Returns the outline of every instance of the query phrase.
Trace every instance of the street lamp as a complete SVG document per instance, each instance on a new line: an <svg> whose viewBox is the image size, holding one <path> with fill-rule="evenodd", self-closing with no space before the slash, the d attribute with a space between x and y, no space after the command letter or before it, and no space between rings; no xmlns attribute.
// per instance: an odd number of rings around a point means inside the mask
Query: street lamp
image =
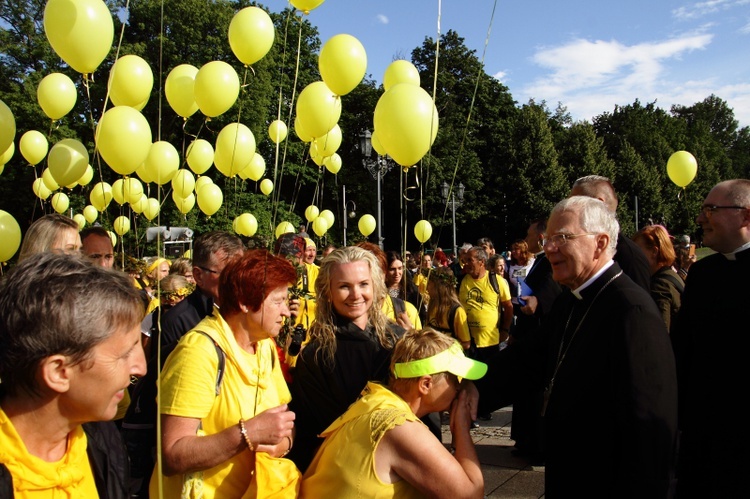
<svg viewBox="0 0 750 499"><path fill-rule="evenodd" d="M393 166L393 162L386 157L382 156L375 152L375 156L373 159L372 134L369 130L364 130L359 135L359 150L363 157L362 162L363 165L377 181L377 229L378 245L382 250L383 246L381 215L381 205L382 201L381 196L381 182L383 175L387 173Z"/></svg>
<svg viewBox="0 0 750 499"><path fill-rule="evenodd" d="M456 234L456 220L455 215L457 206L461 206L464 200L465 186L460 182L457 188L457 195L458 199L456 199L456 193L452 192L450 186L445 182L443 182L441 188L441 194L444 202L448 202L450 197L452 212L453 245L453 254L456 259L458 252Z"/></svg>
<svg viewBox="0 0 750 499"><path fill-rule="evenodd" d="M342 185L343 199L342 198L344 216L343 217L343 245L347 247L347 240L348 218L353 220L356 216L356 205L354 201L346 199L346 189L345 185Z"/></svg>

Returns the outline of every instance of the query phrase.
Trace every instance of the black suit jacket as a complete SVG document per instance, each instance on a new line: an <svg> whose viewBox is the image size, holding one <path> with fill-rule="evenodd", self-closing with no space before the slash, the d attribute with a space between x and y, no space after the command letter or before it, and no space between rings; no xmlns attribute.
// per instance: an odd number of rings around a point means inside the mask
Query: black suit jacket
<svg viewBox="0 0 750 499"><path fill-rule="evenodd" d="M633 282L615 263L584 291L580 300L567 290L558 298L543 327L550 340L548 379L554 377L545 414L546 446L545 495L551 499L573 497L606 497L659 498L668 497L673 484L677 415L677 392L675 363L667 331L654 302L648 293Z"/></svg>
<svg viewBox="0 0 750 499"><path fill-rule="evenodd" d="M650 266L645 255L639 246L629 238L620 233L618 239L614 261L619 264L620 268L637 284L650 293L650 276L651 278Z"/></svg>

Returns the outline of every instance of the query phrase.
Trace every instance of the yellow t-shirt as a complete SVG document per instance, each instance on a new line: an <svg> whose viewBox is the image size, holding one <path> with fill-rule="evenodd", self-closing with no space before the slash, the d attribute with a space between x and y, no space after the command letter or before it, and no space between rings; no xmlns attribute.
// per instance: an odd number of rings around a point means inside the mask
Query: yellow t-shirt
<svg viewBox="0 0 750 499"><path fill-rule="evenodd" d="M418 311L415 306L404 299L405 311L410 321L416 330L422 329L422 323ZM392 321L396 322L395 311L392 298L389 294L383 302L382 311Z"/></svg>
<svg viewBox="0 0 750 499"><path fill-rule="evenodd" d="M455 312L452 330L454 332L454 336L461 342L470 342L470 330L466 310L462 307L457 307ZM428 318L428 325L449 335L452 333L448 330L447 324L445 325L438 323L432 318ZM449 316L444 319L449 321Z"/></svg>
<svg viewBox="0 0 750 499"><path fill-rule="evenodd" d="M12 476L15 499L49 499L61 497L99 498L95 481L87 453L87 438L81 426L76 427L69 435L67 450L62 459L56 462L48 462L30 454L5 412L0 407L0 463L6 466Z"/></svg>
<svg viewBox="0 0 750 499"><path fill-rule="evenodd" d="M418 422L419 420L404 400L386 388L376 383L368 382L359 399L340 417L321 434L325 439L303 478L299 498L391 498L410 499L424 496L405 479L392 484L383 483L375 471L375 450L386 432L408 421Z"/></svg>
<svg viewBox="0 0 750 499"><path fill-rule="evenodd" d="M315 319L316 298L315 287L315 282L319 274L319 269L318 265L305 263L305 267L307 271L308 291L308 297L304 297L300 299L300 311L296 318L295 325L303 324L307 330ZM302 278L299 279L296 287L303 288L303 283Z"/></svg>
<svg viewBox="0 0 750 499"><path fill-rule="evenodd" d="M260 340L255 354L251 354L239 347L228 325L219 314L215 313L202 321L190 332L183 337L167 359L163 368L161 384L161 414L201 419L203 434L209 435L217 433L231 426L236 426L241 418L247 420L266 410L289 402L291 397L282 373L273 339ZM252 461L250 452L241 452L226 462L213 468L199 472L203 477L203 499L241 497L251 482ZM170 477L163 476L164 499L181 498L183 474ZM209 339L194 330L203 331L216 340L226 355L226 365L220 388L220 394L216 395L218 356L214 345ZM158 497L156 481L158 474L155 469L150 486L151 497Z"/></svg>
<svg viewBox="0 0 750 499"><path fill-rule="evenodd" d="M498 326L499 314L499 304L511 299L508 283L502 276L497 276L499 294L495 292L489 280L490 273L486 272L482 278L476 280L467 274L462 280L459 291L459 299L467 314L469 329L478 348L499 345L499 330Z"/></svg>

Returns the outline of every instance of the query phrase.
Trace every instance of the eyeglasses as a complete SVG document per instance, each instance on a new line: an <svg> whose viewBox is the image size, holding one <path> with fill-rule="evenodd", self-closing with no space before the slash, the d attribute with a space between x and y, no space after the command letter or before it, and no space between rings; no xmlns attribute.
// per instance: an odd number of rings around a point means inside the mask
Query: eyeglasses
<svg viewBox="0 0 750 499"><path fill-rule="evenodd" d="M738 206L733 206L735 205L729 206L709 205L705 205L701 207L700 212L709 220L717 210L726 209L744 210L749 208Z"/></svg>
<svg viewBox="0 0 750 499"><path fill-rule="evenodd" d="M542 240L542 248L549 246L553 248L558 248L565 245L569 240L575 239L581 237L593 235L597 235L597 233L587 232L589 233L571 234L555 234L548 237Z"/></svg>
<svg viewBox="0 0 750 499"><path fill-rule="evenodd" d="M198 268L202 270L211 274L218 275L220 274L220 271L213 270L205 267L199 266L195 266Z"/></svg>

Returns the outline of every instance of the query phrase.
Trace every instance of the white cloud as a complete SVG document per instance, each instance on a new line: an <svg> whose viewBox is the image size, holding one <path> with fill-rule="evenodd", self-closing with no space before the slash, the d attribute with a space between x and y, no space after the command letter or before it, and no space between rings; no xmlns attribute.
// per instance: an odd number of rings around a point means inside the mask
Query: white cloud
<svg viewBox="0 0 750 499"><path fill-rule="evenodd" d="M376 17L377 21L381 24L389 24L389 19L386 15L380 14L379 13Z"/></svg>
<svg viewBox="0 0 750 499"><path fill-rule="evenodd" d="M686 20L695 19L721 11L724 11L750 3L750 0L707 0L709 1L695 3L680 7L672 11L673 16L681 20Z"/></svg>
<svg viewBox="0 0 750 499"><path fill-rule="evenodd" d="M741 27L739 31L743 34L750 34L750 22L748 22L748 23Z"/></svg>
<svg viewBox="0 0 750 499"><path fill-rule="evenodd" d="M507 79L508 73L505 71L498 71L492 76L496 79L501 82L506 84L509 80Z"/></svg>
<svg viewBox="0 0 750 499"><path fill-rule="evenodd" d="M558 47L541 48L531 59L547 72L522 90L521 103L529 98L555 103L559 101L566 105L575 119L590 119L604 112L613 112L615 104L628 105L638 99L643 103L656 101L658 106L668 110L674 103L689 106L714 94L727 101L728 105L734 109L735 116L743 126L750 125L750 84L726 84L714 79L683 81L669 72L666 64L676 61L692 51L705 49L712 42L712 34L691 34L677 38L628 46L616 41L591 41L579 39Z"/></svg>

